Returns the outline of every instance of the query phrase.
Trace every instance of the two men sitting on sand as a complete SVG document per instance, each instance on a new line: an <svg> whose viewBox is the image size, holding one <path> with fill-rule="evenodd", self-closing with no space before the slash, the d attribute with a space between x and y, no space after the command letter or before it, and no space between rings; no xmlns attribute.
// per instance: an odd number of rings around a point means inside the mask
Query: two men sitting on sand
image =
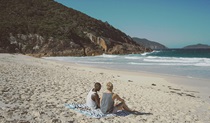
<svg viewBox="0 0 210 123"><path fill-rule="evenodd" d="M132 112L132 110L128 108L128 106L126 105L124 100L118 95L114 93L113 92L113 84L110 82L108 82L106 86L107 88L106 92L104 92L101 99L100 100L98 93L96 92L100 91L101 87L101 84L99 83L95 83L94 88L90 90L90 91L87 96L86 102L87 106L91 108L91 109L95 109L100 108L103 113L116 113L118 109L119 110L125 110L129 112ZM119 104L115 104L116 99L117 100L121 102Z"/></svg>

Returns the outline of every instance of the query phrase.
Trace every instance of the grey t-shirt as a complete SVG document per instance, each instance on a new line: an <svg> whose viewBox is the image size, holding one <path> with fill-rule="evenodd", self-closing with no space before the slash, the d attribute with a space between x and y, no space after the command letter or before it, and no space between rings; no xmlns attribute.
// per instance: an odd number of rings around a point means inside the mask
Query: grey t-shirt
<svg viewBox="0 0 210 123"><path fill-rule="evenodd" d="M113 94L111 93L103 93L103 95L100 108L103 113L111 113L113 111L114 107L114 100L112 98Z"/></svg>

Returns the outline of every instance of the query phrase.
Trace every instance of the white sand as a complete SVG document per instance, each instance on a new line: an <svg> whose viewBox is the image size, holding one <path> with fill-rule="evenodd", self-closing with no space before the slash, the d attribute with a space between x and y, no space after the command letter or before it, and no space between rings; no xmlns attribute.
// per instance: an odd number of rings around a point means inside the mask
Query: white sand
<svg viewBox="0 0 210 123"><path fill-rule="evenodd" d="M13 122L38 122L43 123L60 122L64 123L73 122L81 122L85 123L90 122L108 122L106 123L113 122L129 122L133 123L138 122L153 122L157 123L161 122L166 123L170 122L175 123L181 123L185 122L194 123L194 122L198 123L202 122L206 123L210 123L210 104L203 98L199 98L200 93L187 86L183 86L172 83L176 77L161 76L157 74L139 73L94 68L73 64L51 61L22 55L0 54L0 123ZM100 96L105 89L106 82L111 81L114 85L114 92L118 93L121 97L125 99L128 106L142 113L142 114L136 115L132 114L125 117L118 117L95 119L89 118L73 111L65 107L64 104L69 103L85 103L85 99L88 92L93 86L96 81L102 83L102 88L99 94ZM181 76L178 81L182 81ZM152 86L153 83L157 86Z"/></svg>

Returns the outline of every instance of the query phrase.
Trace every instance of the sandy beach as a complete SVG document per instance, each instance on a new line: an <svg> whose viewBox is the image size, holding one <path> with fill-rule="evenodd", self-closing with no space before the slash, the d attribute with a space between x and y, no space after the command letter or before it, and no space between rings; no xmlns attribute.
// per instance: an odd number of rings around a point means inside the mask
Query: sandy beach
<svg viewBox="0 0 210 123"><path fill-rule="evenodd" d="M52 123L81 123L94 122L99 123L103 122L108 123L112 122L117 123L125 122L126 123L138 123L136 122L146 123L210 123L210 105L208 95L202 95L200 89L193 86L184 85L179 84L186 79L179 77L163 76L158 74L139 72L140 73L126 71L112 70L91 67L80 65L43 59L17 54L0 54L0 123ZM114 86L114 92L118 93L126 102L129 107L138 111L138 114L131 114L125 117L121 116L96 119L87 117L65 107L64 104L75 103L84 103L88 92L93 86L95 82L99 82L102 84L102 88L99 94L100 96L105 89L106 82L112 82Z"/></svg>

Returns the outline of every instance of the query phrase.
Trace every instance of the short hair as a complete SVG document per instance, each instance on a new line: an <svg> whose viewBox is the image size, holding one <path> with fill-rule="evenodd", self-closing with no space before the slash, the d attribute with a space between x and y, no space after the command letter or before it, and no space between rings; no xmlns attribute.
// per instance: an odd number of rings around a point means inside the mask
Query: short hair
<svg viewBox="0 0 210 123"><path fill-rule="evenodd" d="M108 90L112 91L113 89L113 84L110 82L108 82L106 86L107 86L107 90Z"/></svg>
<svg viewBox="0 0 210 123"><path fill-rule="evenodd" d="M101 86L101 84L97 82L96 82L94 86L95 89L100 90Z"/></svg>

